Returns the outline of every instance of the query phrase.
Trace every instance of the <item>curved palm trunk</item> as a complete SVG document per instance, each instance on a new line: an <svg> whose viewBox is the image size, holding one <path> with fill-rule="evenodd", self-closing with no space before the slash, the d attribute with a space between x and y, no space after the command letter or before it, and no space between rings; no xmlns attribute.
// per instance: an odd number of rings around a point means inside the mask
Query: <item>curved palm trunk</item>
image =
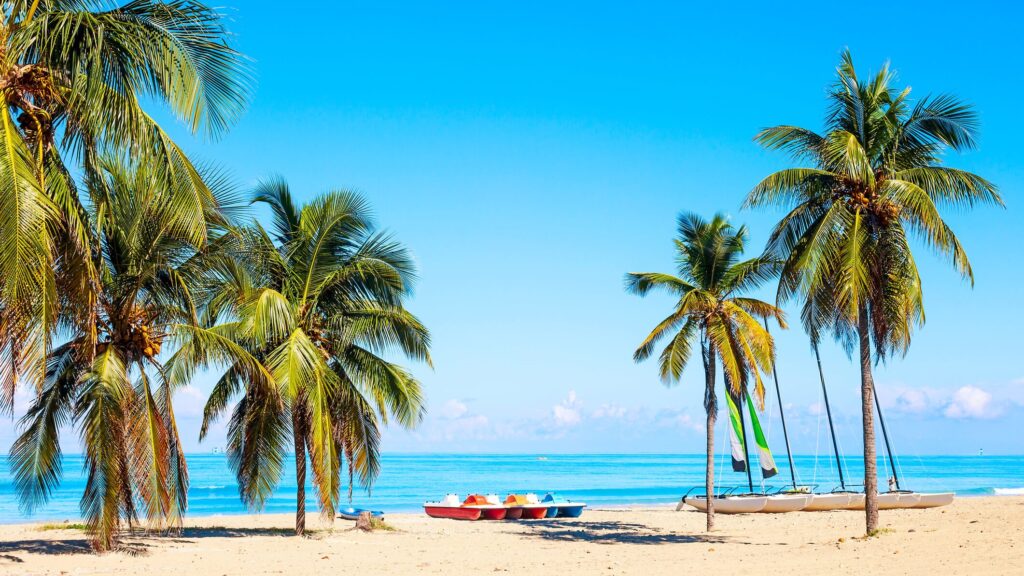
<svg viewBox="0 0 1024 576"><path fill-rule="evenodd" d="M862 304L859 313L858 325L861 375L861 392L864 445L864 478L866 525L866 530L869 535L877 531L878 521L876 453L874 432L872 399L873 395L873 377L872 372L868 317L866 305Z"/></svg>
<svg viewBox="0 0 1024 576"><path fill-rule="evenodd" d="M715 357L713 348L709 348L705 358L705 371L706 381L705 404L707 416L706 447L706 473L705 484L707 500L706 517L706 529L709 533L714 527L714 432L717 413L717 400L715 390Z"/></svg>
<svg viewBox="0 0 1024 576"><path fill-rule="evenodd" d="M303 536L305 532L305 483L306 469L305 446L305 428L302 416L301 410L293 409L292 414L293 434L295 455L296 477L297 490L296 492L297 502L295 526L295 532L297 536Z"/></svg>

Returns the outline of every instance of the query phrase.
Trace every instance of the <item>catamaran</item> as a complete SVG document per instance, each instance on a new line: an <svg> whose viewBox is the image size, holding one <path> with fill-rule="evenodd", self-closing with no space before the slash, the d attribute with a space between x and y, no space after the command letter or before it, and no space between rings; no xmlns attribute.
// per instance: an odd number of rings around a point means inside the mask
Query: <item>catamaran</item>
<svg viewBox="0 0 1024 576"><path fill-rule="evenodd" d="M730 441L733 470L747 473L749 493L742 494L726 491L714 497L714 511L724 513L777 513L799 511L864 510L866 497L864 493L848 489L839 452L823 369L816 341L811 338L818 370L840 485L832 492L814 493L810 487L798 485L794 462L790 445L777 373L773 365L773 376L792 482L791 487L774 494L756 494L748 461L746 427L743 415L743 405L745 400L758 449L758 455L763 479L771 478L778 472L759 423L753 403L745 390L741 392L741 398L737 398L727 389L726 394L730 415ZM888 434L876 390L873 389L875 407L878 414L892 475L891 490L878 494L878 507L882 510L938 507L950 504L955 498L953 492L924 494L905 490L901 488ZM687 504L702 511L707 510L707 496L702 494L692 495L687 493L677 506L677 511Z"/></svg>
<svg viewBox="0 0 1024 576"><path fill-rule="evenodd" d="M840 483L840 487L829 493L814 494L812 501L803 509L807 511L852 510L864 510L866 497L864 493L848 490L846 484L832 417L825 379L817 344L812 337L812 343L819 375L836 465ZM875 407L879 418L892 475L894 489L877 495L879 510L918 508L931 508L950 504L954 498L953 492L945 493L923 494L901 489L897 470L887 430L875 386L873 392ZM795 474L790 454L791 470L794 488L796 487ZM780 415L785 429L781 397L779 396ZM778 394L778 381L776 376L776 389ZM787 441L787 453L791 449Z"/></svg>

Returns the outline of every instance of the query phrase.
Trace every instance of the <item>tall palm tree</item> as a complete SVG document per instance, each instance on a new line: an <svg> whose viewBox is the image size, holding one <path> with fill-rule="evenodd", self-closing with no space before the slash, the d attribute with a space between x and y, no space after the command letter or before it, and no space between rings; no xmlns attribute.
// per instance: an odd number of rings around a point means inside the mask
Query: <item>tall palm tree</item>
<svg viewBox="0 0 1024 576"><path fill-rule="evenodd" d="M347 460L350 498L354 474L368 487L379 473L380 426L392 415L401 426L413 427L421 420L424 406L419 382L405 369L387 359L395 352L430 363L428 330L402 306L414 280L414 265L406 248L374 228L366 201L357 194L342 191L323 194L301 208L295 205L286 182L272 179L258 186L254 200L270 209L274 231L268 232L258 225L238 232L212 251L206 294L205 329L196 331L175 357L174 378L186 379L196 367L222 361L227 367L213 389L205 411L201 433L237 399L228 427L228 452L244 503L259 510L280 480L290 435L297 481L296 534L305 533L306 458L308 454L321 515L331 521L339 501L343 460Z"/></svg>
<svg viewBox="0 0 1024 576"><path fill-rule="evenodd" d="M717 415L717 398L715 387L717 364L721 364L728 392L740 398L746 393L751 377L755 384L755 396L763 407L764 389L760 373L770 373L774 360L774 341L765 328L756 318L774 318L785 328L784 314L778 308L760 300L742 295L774 277L777 272L777 261L764 256L740 261L747 238L746 226L734 228L722 214L716 214L709 222L692 213L682 213L678 219L678 234L675 240L677 275L653 272L628 273L625 278L626 291L644 296L654 289L661 289L678 298L674 311L657 325L634 352L634 361L640 362L650 357L659 341L670 338L659 357L661 380L666 385L677 383L692 355L694 345L699 342L705 377L704 405L707 417L706 493L708 497L706 527L709 532L714 528L714 428Z"/></svg>
<svg viewBox="0 0 1024 576"><path fill-rule="evenodd" d="M946 94L911 103L909 88L899 89L888 67L864 81L858 78L849 52L843 52L837 80L830 93L824 134L793 126L778 126L762 130L755 139L767 149L785 151L807 167L782 169L761 181L749 194L745 206L784 206L790 210L774 228L766 252L785 261L777 294L780 303L799 296L804 326L815 341L823 331L830 331L851 351L858 348L861 379L867 533L874 533L878 522L876 460L872 404L873 386L872 363L908 349L914 327L925 323L921 282L908 236L917 236L934 251L950 260L958 272L973 284L973 274L964 248L940 214L940 207L970 208L978 204L1003 204L995 186L978 175L942 165L942 154L949 148L957 151L975 147L978 119L972 107Z"/></svg>
<svg viewBox="0 0 1024 576"><path fill-rule="evenodd" d="M99 329L86 311L94 310L102 282L91 254L103 249L90 227L89 216L72 174L97 175L103 155L126 155L147 161L148 169L164 182L173 182L164 200L174 206L193 243L206 241L206 216L214 206L213 194L189 159L144 109L141 101L161 102L192 131L214 137L222 133L243 111L251 83L245 60L228 45L219 14L194 0L134 0L119 7L109 0L13 0L0 7L0 167L0 411L11 411L16 381L40 388L44 385L53 332L59 323L78 323L85 337L94 341Z"/></svg>
<svg viewBox="0 0 1024 576"><path fill-rule="evenodd" d="M88 179L89 204L88 223L98 251L94 260L99 288L91 309L80 312L93 318L96 334L88 333L80 323L62 320L57 337L61 342L48 357L42 388L22 421L23 431L9 452L22 507L29 511L46 502L59 482L62 470L60 432L68 424L78 429L84 449L88 481L80 504L96 549L107 550L115 543L122 520L131 527L142 509L150 529L176 528L186 507L188 477L172 406L174 387L164 376L160 348L182 325L194 323L197 304L188 287L196 277L192 263L199 250L188 216L179 212L172 200L175 193L159 172L139 163L126 164L119 158L98 158L99 171ZM223 213L209 214L210 221L223 219Z"/></svg>

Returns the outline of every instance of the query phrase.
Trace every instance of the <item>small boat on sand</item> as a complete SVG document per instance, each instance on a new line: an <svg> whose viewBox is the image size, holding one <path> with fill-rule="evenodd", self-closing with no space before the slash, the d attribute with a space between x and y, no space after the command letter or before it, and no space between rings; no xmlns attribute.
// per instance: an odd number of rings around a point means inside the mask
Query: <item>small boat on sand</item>
<svg viewBox="0 0 1024 576"><path fill-rule="evenodd" d="M376 511L348 506L347 507L343 507L337 510L337 513L340 518L348 520L357 520L361 513L369 513L372 518L383 519L385 513L381 511Z"/></svg>
<svg viewBox="0 0 1024 576"><path fill-rule="evenodd" d="M505 505L499 502L496 495L490 495L486 496L479 494L474 494L468 496L462 504L463 507L475 509L480 511L480 518L490 520L502 520L507 516L508 509Z"/></svg>
<svg viewBox="0 0 1024 576"><path fill-rule="evenodd" d="M812 499L803 509L803 511L825 511L848 510L855 509L858 507L863 508L864 494L846 491L837 491L828 493L818 493L812 494Z"/></svg>
<svg viewBox="0 0 1024 576"><path fill-rule="evenodd" d="M483 512L480 508L464 506L459 500L458 496L454 494L447 494L445 498L438 502L427 502L423 504L425 513L430 517L463 520L479 520Z"/></svg>
<svg viewBox="0 0 1024 576"><path fill-rule="evenodd" d="M765 513L778 513L793 512L802 510L813 500L813 495L809 494L789 493L780 493L767 496L765 506L758 512Z"/></svg>
<svg viewBox="0 0 1024 576"><path fill-rule="evenodd" d="M546 516L548 518L576 518L581 516L586 505L585 503L572 501L566 499L553 493L549 493L541 500L541 504L545 504L549 506Z"/></svg>
<svg viewBox="0 0 1024 576"><path fill-rule="evenodd" d="M955 497L954 493L950 492L945 493L924 493L920 494L920 498L914 508L920 509L944 506L952 503Z"/></svg>
<svg viewBox="0 0 1024 576"><path fill-rule="evenodd" d="M762 511L767 503L768 497L755 495L730 495L715 497L713 501L714 511L718 513L729 514L754 513ZM707 511L707 499L705 495L689 496L684 496L677 509L681 508L683 504L687 504L701 511Z"/></svg>
<svg viewBox="0 0 1024 576"><path fill-rule="evenodd" d="M549 505L540 503L536 494L509 494L505 501L505 506L509 509L505 519L540 519L545 518L550 507Z"/></svg>

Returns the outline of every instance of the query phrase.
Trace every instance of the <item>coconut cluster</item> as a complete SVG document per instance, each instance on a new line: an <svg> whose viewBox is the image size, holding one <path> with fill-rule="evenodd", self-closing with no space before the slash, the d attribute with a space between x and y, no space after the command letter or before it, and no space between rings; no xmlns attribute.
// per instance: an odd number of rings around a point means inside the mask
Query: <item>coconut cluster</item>
<svg viewBox="0 0 1024 576"><path fill-rule="evenodd" d="M115 333L112 340L101 342L97 345L97 353L102 354L111 345L124 349L141 357L152 358L160 354L162 336L153 334L151 327L145 324L137 324L131 323L126 330Z"/></svg>
<svg viewBox="0 0 1024 576"><path fill-rule="evenodd" d="M901 210L899 205L887 199L881 198L876 194L870 192L866 194L859 191L854 191L844 198L851 210L860 210L868 213L876 218L882 226L887 226L899 218Z"/></svg>

